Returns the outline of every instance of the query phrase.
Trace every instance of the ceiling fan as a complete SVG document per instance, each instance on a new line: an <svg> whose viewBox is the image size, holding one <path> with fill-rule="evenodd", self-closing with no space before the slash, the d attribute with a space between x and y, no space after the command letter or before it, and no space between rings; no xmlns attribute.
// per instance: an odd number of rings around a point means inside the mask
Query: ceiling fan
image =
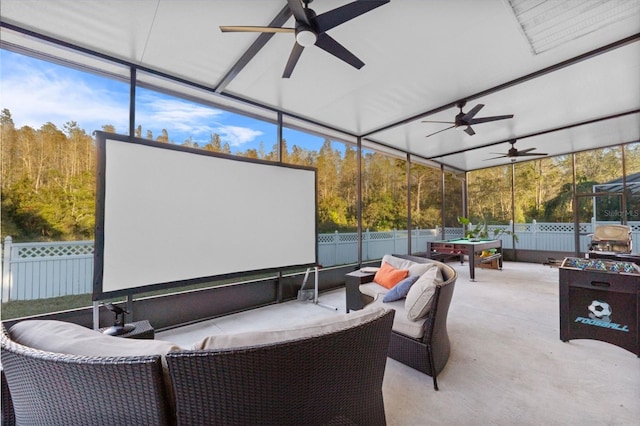
<svg viewBox="0 0 640 426"><path fill-rule="evenodd" d="M303 0L304 7L300 0L286 0L295 19L295 28L259 26L220 26L221 32L249 32L272 33L295 33L295 42L284 71L282 77L289 78L304 48L314 45L322 49L358 69L362 68L365 64L347 49L326 33L328 30L389 2L391 0L358 0L318 15L308 7L311 0Z"/></svg>
<svg viewBox="0 0 640 426"><path fill-rule="evenodd" d="M452 124L452 126L446 128L428 135L426 137L432 136L436 134L452 128L465 127L463 130L470 136L474 135L475 131L471 127L471 125L494 121L513 118L513 115L506 115L474 118L477 113L484 107L484 104L478 104L472 108L469 112L465 113L462 110L466 104L465 100L457 102L456 106L461 110L456 116L454 122L446 121L421 121L427 123L441 123Z"/></svg>
<svg viewBox="0 0 640 426"><path fill-rule="evenodd" d="M501 158L510 158L512 162L515 162L517 157L532 156L545 156L549 154L545 153L536 153L530 152L537 148L530 148L519 150L513 145L518 141L514 139L507 142L511 144L511 147L506 154L495 157L489 158L484 161L489 160ZM499 153L491 153L494 154L501 154Z"/></svg>

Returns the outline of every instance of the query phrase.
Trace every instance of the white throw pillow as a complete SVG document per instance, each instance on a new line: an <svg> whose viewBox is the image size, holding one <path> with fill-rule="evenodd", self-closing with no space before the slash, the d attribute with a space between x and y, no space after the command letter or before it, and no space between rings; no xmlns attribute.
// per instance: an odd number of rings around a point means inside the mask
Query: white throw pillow
<svg viewBox="0 0 640 426"><path fill-rule="evenodd" d="M427 263L416 263L410 266L409 269L409 276L421 276L425 273L430 269L435 267L436 269L437 267L438 266L434 263L429 262Z"/></svg>
<svg viewBox="0 0 640 426"><path fill-rule="evenodd" d="M392 256L387 254L388 255L384 255L381 261L381 265L385 262L397 269L406 270L416 263L410 260L405 259Z"/></svg>
<svg viewBox="0 0 640 426"><path fill-rule="evenodd" d="M405 301L405 309L410 320L415 321L422 318L430 311L432 303L432 299L435 292L437 279L436 279L439 267L428 269L411 287Z"/></svg>

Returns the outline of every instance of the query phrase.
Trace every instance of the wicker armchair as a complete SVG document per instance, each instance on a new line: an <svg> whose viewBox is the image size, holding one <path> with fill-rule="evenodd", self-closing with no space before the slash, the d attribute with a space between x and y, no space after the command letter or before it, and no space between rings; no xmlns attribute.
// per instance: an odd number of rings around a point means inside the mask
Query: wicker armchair
<svg viewBox="0 0 640 426"><path fill-rule="evenodd" d="M434 390L438 390L437 376L444 368L447 363L450 353L450 342L447 329L447 320L448 312L453 295L457 275L456 270L444 263L421 257L397 254L393 256L413 261L419 263L437 263L442 271L444 282L437 286L434 294L432 307L423 324L424 334L422 338L418 339L412 338L395 331L391 335L388 356L402 363L433 377ZM357 287L347 286L346 292L356 293L347 296L347 300L359 301L365 299L374 300L360 293ZM349 309L359 309L359 306L347 307ZM397 314L404 316L404 312ZM373 276L368 279L372 280Z"/></svg>
<svg viewBox="0 0 640 426"><path fill-rule="evenodd" d="M178 425L342 425L386 425L382 391L382 383L394 312L387 311L374 319L343 330L304 339L259 346L224 350L200 350L169 352L166 357L176 397L176 415Z"/></svg>
<svg viewBox="0 0 640 426"><path fill-rule="evenodd" d="M127 424L144 425L165 425L172 422L167 402L160 356L94 357L59 354L32 349L12 341L2 325L1 342L2 366L13 407L16 425L109 425ZM5 411L8 407L3 406L3 419L11 420L13 416ZM10 401L3 385L2 402Z"/></svg>

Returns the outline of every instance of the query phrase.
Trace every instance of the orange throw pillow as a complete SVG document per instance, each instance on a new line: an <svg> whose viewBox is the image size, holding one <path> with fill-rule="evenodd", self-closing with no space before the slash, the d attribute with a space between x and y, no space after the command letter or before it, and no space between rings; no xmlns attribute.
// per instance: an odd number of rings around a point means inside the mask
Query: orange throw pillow
<svg viewBox="0 0 640 426"><path fill-rule="evenodd" d="M386 262L383 262L382 266L376 273L374 277L374 281L385 288L390 289L401 281L408 276L408 270L403 270L397 269L392 266Z"/></svg>

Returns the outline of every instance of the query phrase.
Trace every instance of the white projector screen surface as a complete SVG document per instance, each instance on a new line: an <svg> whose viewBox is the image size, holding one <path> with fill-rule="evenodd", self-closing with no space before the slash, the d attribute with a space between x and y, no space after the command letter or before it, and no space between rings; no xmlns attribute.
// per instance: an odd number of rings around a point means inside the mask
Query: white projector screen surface
<svg viewBox="0 0 640 426"><path fill-rule="evenodd" d="M143 140L96 132L101 155L96 222L96 265L94 293L104 294L167 283L184 284L208 277L304 265L308 266L317 264L316 243L316 174L314 169L283 166L223 157Z"/></svg>

